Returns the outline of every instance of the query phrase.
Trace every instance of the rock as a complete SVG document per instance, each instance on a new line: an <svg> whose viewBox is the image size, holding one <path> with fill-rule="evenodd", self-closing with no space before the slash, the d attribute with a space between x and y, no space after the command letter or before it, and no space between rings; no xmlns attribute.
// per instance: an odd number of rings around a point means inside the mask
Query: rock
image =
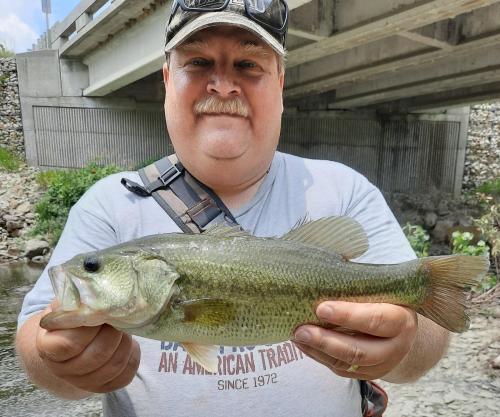
<svg viewBox="0 0 500 417"><path fill-rule="evenodd" d="M445 216L449 214L450 212L449 208L448 207L448 202L447 204L446 200L441 200L437 208L437 214L440 216Z"/></svg>
<svg viewBox="0 0 500 417"><path fill-rule="evenodd" d="M500 369L500 355L496 357L492 362L492 367L495 369Z"/></svg>
<svg viewBox="0 0 500 417"><path fill-rule="evenodd" d="M15 247L10 247L7 251L7 253L8 255L16 257L20 255L21 254L21 250L19 248Z"/></svg>
<svg viewBox="0 0 500 417"><path fill-rule="evenodd" d="M49 243L45 241L32 239L26 242L25 247L24 256L29 259L33 259L35 257L44 255L50 251Z"/></svg>
<svg viewBox="0 0 500 417"><path fill-rule="evenodd" d="M5 214L3 217L6 222L12 221L13 222L19 221L19 217L17 216L12 215L8 214Z"/></svg>
<svg viewBox="0 0 500 417"><path fill-rule="evenodd" d="M429 198L425 198L427 199L424 199L421 205L421 209L425 212L432 212L436 210L436 208L434 202Z"/></svg>
<svg viewBox="0 0 500 417"><path fill-rule="evenodd" d="M433 231L432 232L432 236L435 242L440 243L446 243L448 238L449 232L453 226L454 226L455 222L451 220L446 219L444 220L439 220L437 221Z"/></svg>
<svg viewBox="0 0 500 417"><path fill-rule="evenodd" d="M11 234L16 230L21 229L23 226L23 222L22 222L18 220L16 221L7 221L6 224L6 229L9 234Z"/></svg>
<svg viewBox="0 0 500 417"><path fill-rule="evenodd" d="M427 212L424 218L424 224L426 228L426 229L430 229L434 228L436 224L438 219L438 215L434 212Z"/></svg>
<svg viewBox="0 0 500 417"><path fill-rule="evenodd" d="M25 201L18 205L15 210L18 215L23 215L29 212L31 208L31 207L30 203Z"/></svg>

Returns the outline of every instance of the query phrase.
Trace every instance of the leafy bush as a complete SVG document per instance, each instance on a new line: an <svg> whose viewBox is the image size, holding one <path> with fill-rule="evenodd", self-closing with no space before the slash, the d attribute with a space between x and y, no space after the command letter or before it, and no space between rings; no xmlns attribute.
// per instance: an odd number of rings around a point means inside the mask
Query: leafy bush
<svg viewBox="0 0 500 417"><path fill-rule="evenodd" d="M473 234L469 232L463 232L455 231L452 235L453 254L462 254L474 256L489 256L490 252L489 248L483 240L478 241L474 246L471 242L474 238ZM498 281L498 277L492 274L488 274L472 289L474 293L481 294L497 285Z"/></svg>
<svg viewBox="0 0 500 417"><path fill-rule="evenodd" d="M42 188L47 189L52 182L56 179L56 176L62 171L52 170L46 170L48 171L43 171L39 172L36 176L36 181Z"/></svg>
<svg viewBox="0 0 500 417"><path fill-rule="evenodd" d="M7 149L0 147L0 168L9 172L14 172L19 170L21 163L20 159Z"/></svg>
<svg viewBox="0 0 500 417"><path fill-rule="evenodd" d="M430 243L430 238L426 231L424 230L422 226L416 225L412 225L408 222L403 228L403 232L404 232L411 246L415 252L418 257L425 257L429 255Z"/></svg>
<svg viewBox="0 0 500 417"><path fill-rule="evenodd" d="M46 171L39 174L36 180L48 190L36 206L37 221L32 233L46 235L50 239L53 244L57 243L67 219L70 209L91 186L100 179L114 173L119 172L119 168L112 166L100 167L95 164L92 164L87 167L82 169L69 171L57 170L59 171Z"/></svg>
<svg viewBox="0 0 500 417"><path fill-rule="evenodd" d="M474 238L473 234L469 232L464 232L456 231L452 233L452 254L462 254L474 256L480 256L489 255L489 248L483 240L478 241L475 246L471 243Z"/></svg>
<svg viewBox="0 0 500 417"><path fill-rule="evenodd" d="M475 220L475 224L480 228L482 235L486 240L491 248L491 253L496 271L497 278L500 277L500 205L494 203L490 208L480 219Z"/></svg>

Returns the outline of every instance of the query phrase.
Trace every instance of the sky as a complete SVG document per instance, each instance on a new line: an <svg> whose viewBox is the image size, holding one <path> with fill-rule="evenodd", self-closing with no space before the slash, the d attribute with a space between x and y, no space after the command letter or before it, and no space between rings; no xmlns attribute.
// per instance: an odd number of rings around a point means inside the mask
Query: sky
<svg viewBox="0 0 500 417"><path fill-rule="evenodd" d="M41 4L43 0L0 0L0 43L9 49L17 53L26 52L37 40L46 29L45 15L42 11ZM51 0L52 13L49 17L49 22L51 27L56 21L62 21L79 2L79 0Z"/></svg>

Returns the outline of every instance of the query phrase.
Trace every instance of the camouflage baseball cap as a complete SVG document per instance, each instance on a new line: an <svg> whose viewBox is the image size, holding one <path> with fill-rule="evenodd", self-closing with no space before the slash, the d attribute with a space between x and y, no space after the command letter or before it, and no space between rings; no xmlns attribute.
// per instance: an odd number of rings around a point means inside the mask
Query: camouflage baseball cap
<svg viewBox="0 0 500 417"><path fill-rule="evenodd" d="M288 8L286 0L174 0L170 17L167 27L165 52L169 52L182 43L195 33L203 29L214 26L223 25L236 26L251 32L271 46L280 56L285 54L285 43L288 20ZM187 10L182 9L181 1ZM221 10L212 11L216 8ZM191 8L196 11L188 10Z"/></svg>

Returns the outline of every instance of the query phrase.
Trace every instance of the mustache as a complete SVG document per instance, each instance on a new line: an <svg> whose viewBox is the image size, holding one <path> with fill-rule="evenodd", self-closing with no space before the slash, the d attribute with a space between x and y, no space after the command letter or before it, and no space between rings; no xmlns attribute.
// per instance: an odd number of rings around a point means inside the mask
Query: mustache
<svg viewBox="0 0 500 417"><path fill-rule="evenodd" d="M239 97L235 97L230 99L224 99L224 100L214 96L209 96L195 104L194 109L196 115L209 114L226 114L244 117L248 117L249 113L247 106L244 103Z"/></svg>

